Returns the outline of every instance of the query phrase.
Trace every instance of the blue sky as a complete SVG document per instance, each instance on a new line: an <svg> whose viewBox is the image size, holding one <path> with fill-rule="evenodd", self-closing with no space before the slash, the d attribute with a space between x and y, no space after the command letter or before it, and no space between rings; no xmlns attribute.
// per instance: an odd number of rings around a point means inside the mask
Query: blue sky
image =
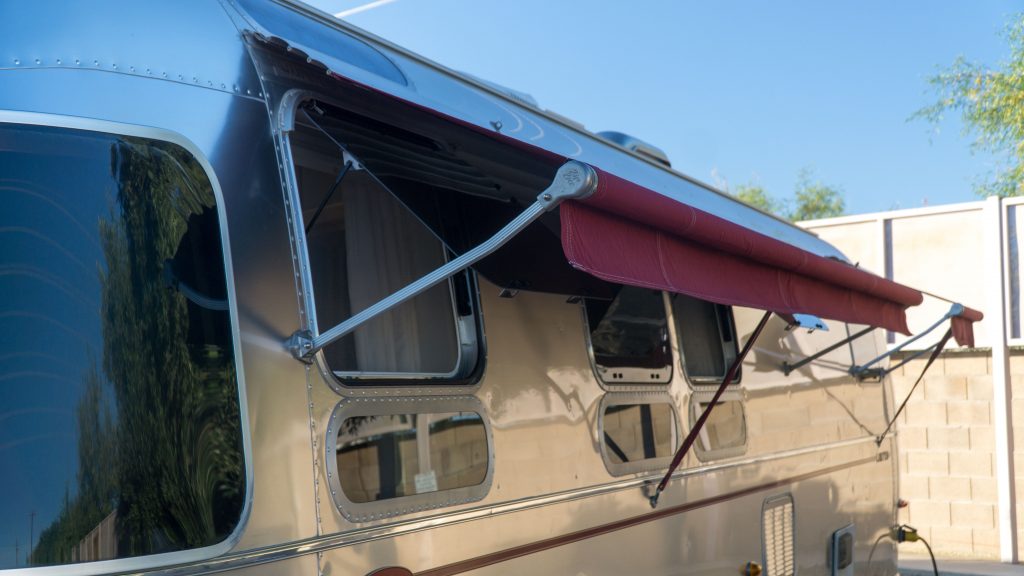
<svg viewBox="0 0 1024 576"><path fill-rule="evenodd" d="M850 214L976 200L971 184L994 169L992 156L973 153L955 118L946 120L937 132L924 121L907 121L915 111L936 100L926 80L958 57L995 65L1008 56L1003 30L1012 15L1024 10L1024 1L956 2L793 2L771 3L645 1L641 2L522 0L513 3L494 0L396 0L347 17L347 21L448 66L533 94L542 106L585 123L589 130L620 130L664 148L677 169L702 181L731 186L753 182L763 185L775 197L790 197L801 168L813 169L817 179L843 188ZM366 4L368 0L316 0L309 3L332 13Z"/></svg>

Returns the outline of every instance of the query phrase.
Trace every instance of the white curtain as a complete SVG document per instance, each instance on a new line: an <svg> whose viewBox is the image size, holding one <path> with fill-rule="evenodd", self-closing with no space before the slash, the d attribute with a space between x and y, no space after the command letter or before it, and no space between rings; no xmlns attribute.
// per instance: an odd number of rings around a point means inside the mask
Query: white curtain
<svg viewBox="0 0 1024 576"><path fill-rule="evenodd" d="M357 173L347 177L340 190L344 207L344 225L345 259L350 313L357 313L443 264L444 254L440 243L398 200L367 177ZM366 372L447 373L454 369L457 361L458 346L449 285L446 281L398 307L386 312L357 329L354 334L355 370ZM326 296L317 293L318 302Z"/></svg>

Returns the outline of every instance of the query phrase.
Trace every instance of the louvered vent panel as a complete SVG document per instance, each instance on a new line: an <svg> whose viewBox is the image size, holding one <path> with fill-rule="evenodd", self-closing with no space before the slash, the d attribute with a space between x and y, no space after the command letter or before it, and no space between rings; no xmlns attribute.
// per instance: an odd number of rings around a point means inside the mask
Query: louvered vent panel
<svg viewBox="0 0 1024 576"><path fill-rule="evenodd" d="M763 548L763 567L765 576L795 576L794 545L794 508L792 495L786 494L765 499L763 510L762 526Z"/></svg>

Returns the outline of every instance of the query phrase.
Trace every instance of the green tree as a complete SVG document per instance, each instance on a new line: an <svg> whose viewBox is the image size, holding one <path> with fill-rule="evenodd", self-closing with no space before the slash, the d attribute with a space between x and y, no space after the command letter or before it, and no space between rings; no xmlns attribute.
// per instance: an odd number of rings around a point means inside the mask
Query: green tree
<svg viewBox="0 0 1024 576"><path fill-rule="evenodd" d="M846 209L842 188L822 183L815 179L811 170L804 168L799 174L793 199L778 199L769 195L764 187L758 184L746 184L737 186L734 192L730 192L735 198L764 211L794 221L833 217L842 215Z"/></svg>
<svg viewBox="0 0 1024 576"><path fill-rule="evenodd" d="M1010 46L1010 58L997 68L988 68L959 57L949 69L931 78L930 83L939 95L938 102L917 112L912 118L923 118L938 125L946 112L958 113L963 121L965 133L974 135L973 148L994 153L1001 158L1000 166L984 180L976 184L976 192L981 196L1014 196L1024 194L1024 15L1016 15L1008 28L1007 35Z"/></svg>
<svg viewBox="0 0 1024 576"><path fill-rule="evenodd" d="M842 216L845 210L845 202L841 188L825 184L814 178L812 170L804 169L799 174L794 196L795 207L787 216L790 220L797 221Z"/></svg>
<svg viewBox="0 0 1024 576"><path fill-rule="evenodd" d="M733 195L737 198L750 205L769 213L778 215L784 213L785 209L785 203L768 195L764 187L758 184L745 184L737 186Z"/></svg>

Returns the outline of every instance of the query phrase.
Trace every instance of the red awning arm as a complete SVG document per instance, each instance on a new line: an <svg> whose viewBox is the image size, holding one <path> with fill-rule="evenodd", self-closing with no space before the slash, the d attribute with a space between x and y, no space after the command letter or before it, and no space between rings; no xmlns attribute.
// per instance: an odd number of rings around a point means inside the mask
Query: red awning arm
<svg viewBox="0 0 1024 576"><path fill-rule="evenodd" d="M932 353L919 376L896 412L888 423L885 429L876 439L876 444L880 446L902 412L912 395L932 364L937 358L948 341L953 334L954 330L950 327L940 341L931 347Z"/></svg>
<svg viewBox="0 0 1024 576"><path fill-rule="evenodd" d="M744 360L770 319L772 312L768 311L763 316L740 352L730 365L722 381L711 400L693 426L685 439L676 452L665 474L649 496L649 502L652 508L656 508L660 495L667 486L672 476L693 444L696 440L711 412L718 403L720 398L735 376Z"/></svg>

